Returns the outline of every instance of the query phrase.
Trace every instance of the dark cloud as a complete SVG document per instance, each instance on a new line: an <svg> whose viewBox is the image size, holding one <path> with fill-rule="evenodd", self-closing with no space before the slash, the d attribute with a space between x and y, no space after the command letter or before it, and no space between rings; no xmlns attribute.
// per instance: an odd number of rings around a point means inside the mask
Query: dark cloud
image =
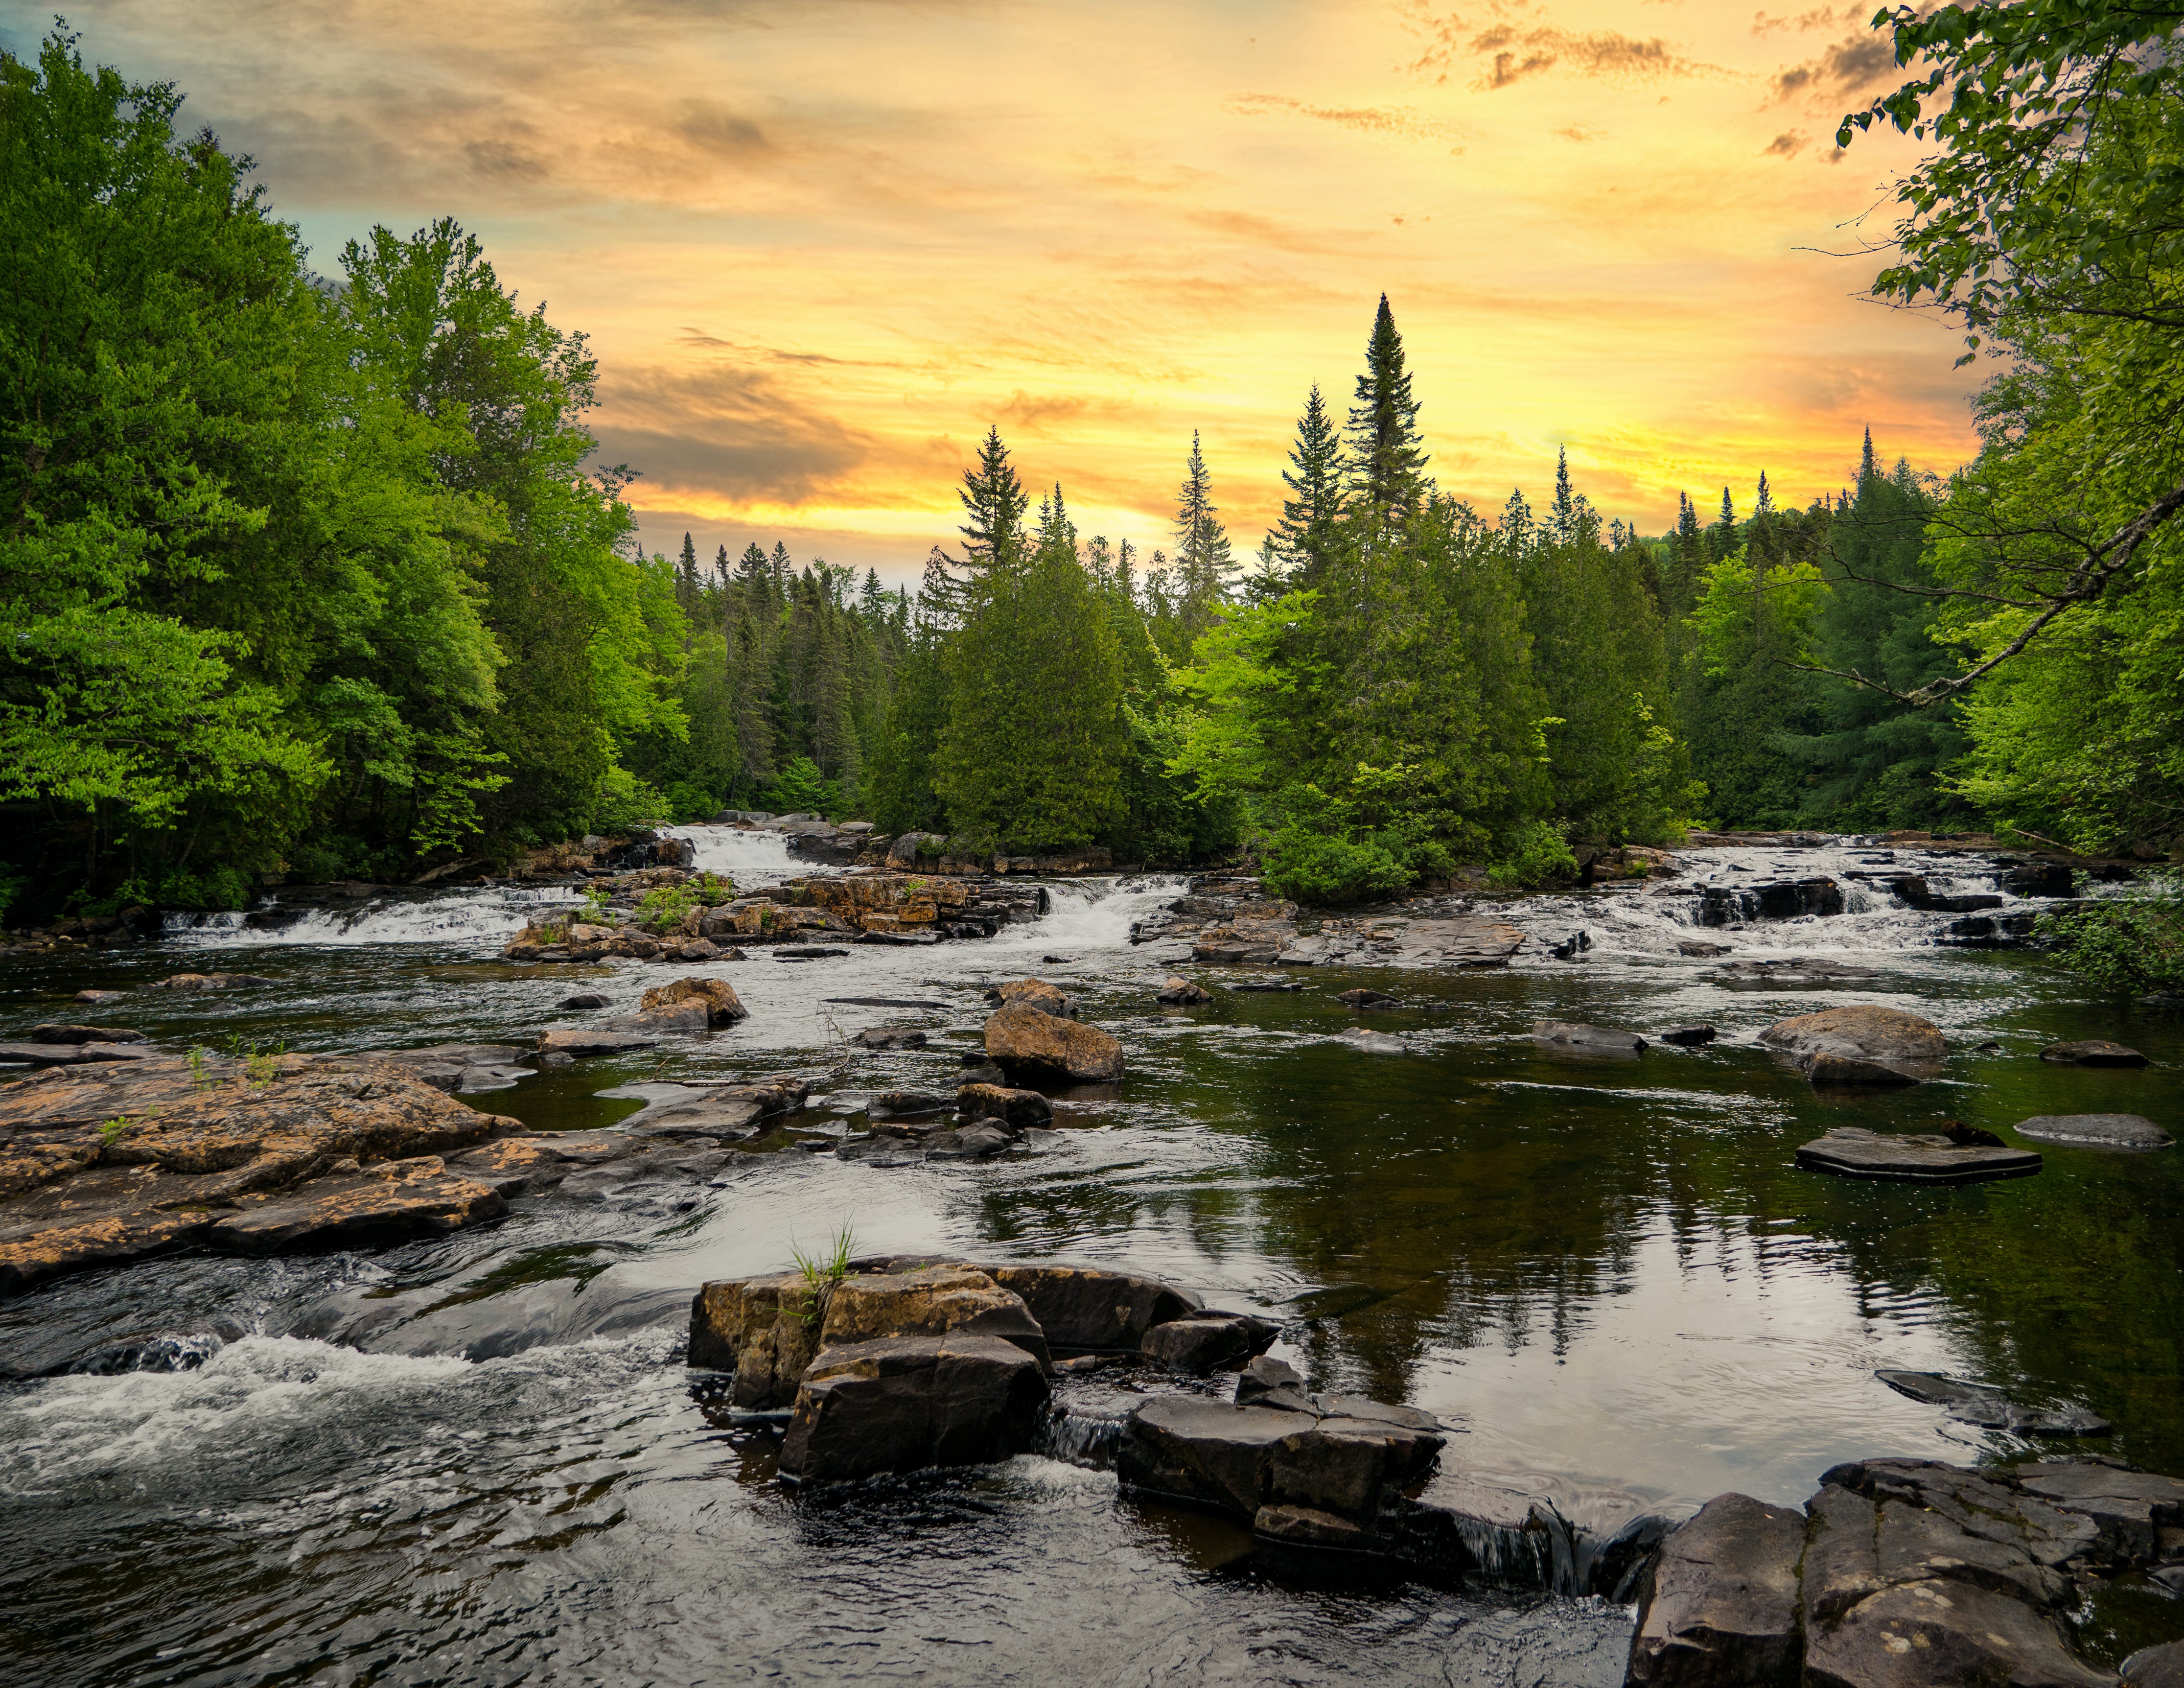
<svg viewBox="0 0 2184 1688"><path fill-rule="evenodd" d="M747 159L775 152L775 143L756 123L716 102L692 100L684 102L673 125L675 132L698 149L725 159Z"/></svg>
<svg viewBox="0 0 2184 1688"><path fill-rule="evenodd" d="M724 364L700 369L624 369L604 392L596 432L602 461L627 461L655 485L665 488L704 487L708 493L739 500L790 504L805 502L869 463L882 448L872 437L816 409L764 370Z"/></svg>
<svg viewBox="0 0 2184 1688"><path fill-rule="evenodd" d="M1232 113L1245 115L1289 113L1363 131L1416 138L1437 138L1447 133L1445 126L1407 107L1319 107L1284 96L1251 93L1228 102L1225 109Z"/></svg>
<svg viewBox="0 0 2184 1688"><path fill-rule="evenodd" d="M1570 74L1602 79L1653 80L1724 74L1719 67L1685 56L1660 36L1640 40L1613 31L1575 32L1546 25L1503 21L1478 31L1461 14L1434 18L1422 10L1411 26L1427 43L1418 58L1404 68L1445 84L1461 64L1486 60L1475 86L1498 89L1558 68ZM1535 9L1496 4L1497 13Z"/></svg>
<svg viewBox="0 0 2184 1688"><path fill-rule="evenodd" d="M1892 42L1886 34L1862 31L1829 47L1820 57L1780 72L1772 81L1776 98L1785 101L1820 96L1834 98L1853 95L1880 84L1893 81L1899 73Z"/></svg>
<svg viewBox="0 0 2184 1688"><path fill-rule="evenodd" d="M1791 131L1778 135L1763 150L1763 154L1788 158L1793 157L1809 144L1809 137L1800 131Z"/></svg>
<svg viewBox="0 0 2184 1688"><path fill-rule="evenodd" d="M1825 6L1792 15L1770 16L1763 10L1755 14L1752 29L1752 33L1758 36L1794 30L1801 33L1834 27L1839 22L1859 21L1864 14L1862 7L1853 3L1839 14Z"/></svg>

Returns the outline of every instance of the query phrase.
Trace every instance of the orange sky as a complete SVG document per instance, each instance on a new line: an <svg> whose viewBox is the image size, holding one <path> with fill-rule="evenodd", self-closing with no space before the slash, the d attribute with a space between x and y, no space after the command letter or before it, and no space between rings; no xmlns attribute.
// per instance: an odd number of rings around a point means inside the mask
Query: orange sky
<svg viewBox="0 0 2184 1688"><path fill-rule="evenodd" d="M1726 481L1743 509L1763 469L1786 504L1842 486L1867 424L1883 453L1945 473L1973 449L1956 337L1932 320L1859 299L1875 261L1841 257L1910 152L1893 136L1831 157L1835 118L1892 75L1865 24L1875 1L1777 18L1723 0L1559 0L1541 6L1027 0L112 0L70 9L87 58L182 86L186 119L256 154L278 210L299 222L328 270L348 235L449 214L482 235L504 281L592 339L603 363L602 446L644 472L632 490L652 549L772 542L910 579L931 543L954 538L953 483L989 422L999 422L1029 482L1062 482L1081 530L1162 545L1193 428L1201 430L1223 516L1245 553L1278 510L1281 462L1310 382L1346 406L1379 293L1387 292L1406 342L1437 480L1490 512L1520 483L1538 500L1566 443L1577 482L1604 511L1660 531L1683 487L1711 512ZM0 0L0 45L32 50L51 7Z"/></svg>

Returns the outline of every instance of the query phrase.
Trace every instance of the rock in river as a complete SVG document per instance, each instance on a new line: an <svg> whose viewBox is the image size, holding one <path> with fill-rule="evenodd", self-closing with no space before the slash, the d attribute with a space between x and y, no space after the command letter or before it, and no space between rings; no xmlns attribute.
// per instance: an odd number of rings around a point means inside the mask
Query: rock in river
<svg viewBox="0 0 2184 1688"><path fill-rule="evenodd" d="M1942 1134L1885 1134L1858 1128L1840 1127L1797 1150L1797 1165L1857 1178L1905 1183L1953 1184L2032 1175L2042 1170L2042 1158L2036 1151L2005 1147L1957 1145Z"/></svg>
<svg viewBox="0 0 2184 1688"><path fill-rule="evenodd" d="M1117 1081L1123 1073L1123 1048L1116 1039L1095 1028L1033 1008L1011 1005L990 1016L983 1029L984 1049L994 1061L1012 1075L1085 1082Z"/></svg>
<svg viewBox="0 0 2184 1688"><path fill-rule="evenodd" d="M18 1293L55 1275L192 1245L251 1252L427 1236L499 1215L504 1203L494 1187L448 1173L440 1158L521 1128L459 1103L398 1064L371 1057L289 1056L256 1067L212 1057L197 1068L173 1056L45 1072L0 1086L0 1295Z"/></svg>
<svg viewBox="0 0 2184 1688"><path fill-rule="evenodd" d="M2023 1407L2010 1401L2002 1391L1936 1373L1884 1369L1875 1371L1875 1378L1899 1394L1921 1403L1944 1407L1947 1418L1981 1428L2003 1429L2021 1435L2103 1436L2111 1433L2111 1423L2082 1407L2070 1406L2051 1409Z"/></svg>
<svg viewBox="0 0 2184 1688"><path fill-rule="evenodd" d="M960 1329L944 1335L889 1337L828 1347L813 1359L795 1396L794 1414L780 1453L783 1477L805 1485L851 1480L882 1474L993 1462L1028 1450L1050 1392L1038 1359L1008 1341Z"/></svg>
<svg viewBox="0 0 2184 1688"><path fill-rule="evenodd" d="M1166 1006L1199 1006L1212 1001L1212 994L1203 987L1180 975L1172 975L1166 979L1156 1000Z"/></svg>
<svg viewBox="0 0 2184 1688"><path fill-rule="evenodd" d="M1650 1688L1761 1688L1797 1682L1799 1561L1804 1549L1807 1520L1794 1506L1769 1506L1742 1494L1719 1496L1665 1540L1638 1621L1625 1680Z"/></svg>
<svg viewBox="0 0 2184 1688"><path fill-rule="evenodd" d="M2053 1063L2098 1067L2142 1067L2148 1064L2146 1056L2138 1051L2109 1040L2092 1039L2052 1044L2040 1050L2040 1060Z"/></svg>
<svg viewBox="0 0 2184 1688"><path fill-rule="evenodd" d="M966 1083L957 1088L956 1106L967 1119L987 1119L999 1122L1013 1135L1027 1129L1050 1128L1053 1122L1053 1105L1036 1090L979 1083Z"/></svg>
<svg viewBox="0 0 2184 1688"><path fill-rule="evenodd" d="M1239 1368L1273 1344L1280 1331L1273 1323L1247 1315L1208 1310L1154 1326L1141 1338L1140 1347L1145 1355L1171 1370L1198 1376L1218 1369Z"/></svg>
<svg viewBox="0 0 2184 1688"><path fill-rule="evenodd" d="M1059 1018L1075 1019L1077 1011L1075 1001L1057 987L1039 979L1029 977L1006 983L988 992L988 1000L1001 1007L1019 1006L1035 1010Z"/></svg>
<svg viewBox="0 0 2184 1688"><path fill-rule="evenodd" d="M142 1043L146 1040L144 1033L132 1029L94 1027L79 1024L48 1023L33 1027L29 1033L29 1042L43 1045L120 1044Z"/></svg>
<svg viewBox="0 0 2184 1688"><path fill-rule="evenodd" d="M2169 1133L2146 1117L2126 1114L2084 1114L2067 1116L2037 1116L2023 1120L2015 1127L2020 1134L2039 1140L2116 1149L2150 1150L2170 1147L2174 1140Z"/></svg>
<svg viewBox="0 0 2184 1688"><path fill-rule="evenodd" d="M1760 1033L1760 1042L1794 1057L1816 1086L1913 1083L1938 1074L1947 1051L1939 1028L1920 1016L1887 1007L1860 1005L1836 1008L1780 1021Z"/></svg>
<svg viewBox="0 0 2184 1688"><path fill-rule="evenodd" d="M172 975L153 982L143 988L184 990L223 990L272 984L278 981L269 977L232 972L199 973L186 972Z"/></svg>
<svg viewBox="0 0 2184 1688"><path fill-rule="evenodd" d="M1541 1021L1533 1023L1532 1036L1535 1040L1548 1046L1585 1052L1628 1056L1643 1051L1647 1046L1646 1039L1635 1033L1616 1031L1580 1023Z"/></svg>
<svg viewBox="0 0 2184 1688"><path fill-rule="evenodd" d="M640 1006L647 1014L677 1007L700 1006L705 1011L705 1025L716 1028L731 1026L748 1017L749 1012L741 1003L734 989L724 979L688 977L645 990Z"/></svg>

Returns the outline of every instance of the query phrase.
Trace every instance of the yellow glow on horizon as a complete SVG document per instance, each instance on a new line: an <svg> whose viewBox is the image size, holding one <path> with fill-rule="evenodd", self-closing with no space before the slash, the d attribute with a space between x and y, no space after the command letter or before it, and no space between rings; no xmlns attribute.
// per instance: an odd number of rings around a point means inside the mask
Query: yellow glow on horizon
<svg viewBox="0 0 2184 1688"><path fill-rule="evenodd" d="M1879 259L1842 256L1887 229L1886 181L1913 156L1900 138L1865 139L1830 163L1835 119L1894 77L1858 5L1777 20L1721 0L1560 0L1457 14L1422 4L1104 4L658 0L348 6L111 0L71 11L87 58L182 86L186 117L257 155L276 207L301 223L326 269L348 235L451 214L482 235L504 280L591 338L602 362L601 454L644 471L631 490L654 549L764 542L912 579L931 543L955 539L955 482L989 424L999 425L1034 488L1061 481L1081 530L1162 545L1193 429L1199 430L1240 556L1279 512L1284 456L1310 383L1346 408L1378 295L1387 292L1404 336L1436 478L1490 516L1517 484L1538 501L1567 445L1574 480L1603 512L1660 532L1683 489L1710 515L1726 482L1743 510L1763 470L1785 505L1843 487L1868 425L1882 452L1946 473L1975 449L1953 335L1858 297ZM45 15L0 0L0 43L32 49Z"/></svg>

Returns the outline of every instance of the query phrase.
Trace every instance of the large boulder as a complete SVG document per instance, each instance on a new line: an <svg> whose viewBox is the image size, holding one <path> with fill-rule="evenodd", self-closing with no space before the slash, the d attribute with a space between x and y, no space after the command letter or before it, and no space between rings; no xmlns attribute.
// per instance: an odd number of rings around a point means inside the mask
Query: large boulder
<svg viewBox="0 0 2184 1688"><path fill-rule="evenodd" d="M1124 1063L1121 1044L1111 1035L1091 1027L1027 1006L1006 1006L989 1018L983 1030L984 1047L989 1057L1012 1077L1026 1077L1052 1081L1112 1082L1122 1078Z"/></svg>
<svg viewBox="0 0 2184 1688"><path fill-rule="evenodd" d="M1212 1000L1212 994L1203 987L1180 975L1171 975L1164 982L1155 1000L1165 1006L1201 1006Z"/></svg>
<svg viewBox="0 0 2184 1688"><path fill-rule="evenodd" d="M1028 1129L1050 1128L1054 1117L1051 1102L1035 1090L980 1083L963 1084L957 1089L956 1106L963 1116L974 1119L990 1119L1000 1122L1013 1135Z"/></svg>
<svg viewBox="0 0 2184 1688"><path fill-rule="evenodd" d="M2037 1152L2002 1145L1958 1143L1942 1134L1881 1134L1861 1128L1836 1127L1821 1137L1798 1147L1795 1156L1800 1167L1857 1178L1902 1183L1954 1184L2033 1175L2042 1170L2042 1160Z"/></svg>
<svg viewBox="0 0 2184 1688"><path fill-rule="evenodd" d="M649 1085L600 1093L604 1096L638 1095L647 1100L647 1107L621 1123L622 1132L632 1137L737 1139L757 1134L771 1117L799 1111L810 1094L809 1083L792 1074L783 1074L753 1084L698 1086Z"/></svg>
<svg viewBox="0 0 2184 1688"><path fill-rule="evenodd" d="M1195 1313L1204 1304L1195 1294L1139 1275L1098 1267L1041 1263L986 1266L979 1268L1024 1301L1053 1348L1078 1352L1140 1350L1147 1333L1161 1324Z"/></svg>
<svg viewBox="0 0 2184 1688"><path fill-rule="evenodd" d="M2148 1064L2146 1056L2137 1050L2109 1040L2091 1039L2053 1044L2041 1050L2039 1059L2050 1063L2098 1067L2142 1067Z"/></svg>
<svg viewBox="0 0 2184 1688"><path fill-rule="evenodd" d="M1206 1310L1150 1328L1139 1343L1142 1353L1170 1370L1197 1376L1217 1370L1239 1368L1271 1345L1279 1334L1277 1325L1253 1316Z"/></svg>
<svg viewBox="0 0 2184 1688"><path fill-rule="evenodd" d="M1947 1056L1941 1029L1923 1017L1883 1006L1858 1005L1833 1008L1778 1022L1760 1033L1760 1042L1794 1058L1816 1084L1903 1084L1936 1076Z"/></svg>
<svg viewBox="0 0 2184 1688"><path fill-rule="evenodd" d="M1798 1680L1798 1564L1805 1540L1805 1518L1795 1507L1769 1505L1734 1492L1717 1497L1663 1541L1634 1635L1626 1680L1652 1688L1789 1688Z"/></svg>
<svg viewBox="0 0 2184 1688"><path fill-rule="evenodd" d="M1156 1397L1132 1411L1117 1450L1117 1473L1126 1490L1206 1507L1247 1522L1287 1545L1363 1546L1391 1545L1403 1508L1403 1490L1429 1473L1445 1439L1426 1415L1410 1413L1411 1423L1340 1412L1300 1411L1182 1396ZM1285 1508L1322 1516L1318 1518L1288 1516Z"/></svg>
<svg viewBox="0 0 2184 1688"><path fill-rule="evenodd" d="M733 988L724 980L709 978L688 977L644 991L640 1007L649 1012L688 1005L700 1006L705 1011L707 1024L713 1027L729 1027L749 1017L749 1011L741 1003Z"/></svg>
<svg viewBox="0 0 2184 1688"><path fill-rule="evenodd" d="M784 1478L802 1484L824 1484L928 1468L983 1463L1011 1457L1029 1448L1050 1390L1038 1361L1018 1345L995 1337L958 1329L944 1334L885 1337L829 1348L811 1364L796 1394L793 1418L782 1446L780 1468Z"/></svg>
<svg viewBox="0 0 2184 1688"><path fill-rule="evenodd" d="M828 1349L887 1337L942 1335L959 1332L999 1338L1023 1349L1044 1366L1050 1362L1045 1336L1024 1301L982 1271L960 1266L933 1265L898 1272L851 1275L835 1284L827 1301L821 1331L822 1345Z"/></svg>

